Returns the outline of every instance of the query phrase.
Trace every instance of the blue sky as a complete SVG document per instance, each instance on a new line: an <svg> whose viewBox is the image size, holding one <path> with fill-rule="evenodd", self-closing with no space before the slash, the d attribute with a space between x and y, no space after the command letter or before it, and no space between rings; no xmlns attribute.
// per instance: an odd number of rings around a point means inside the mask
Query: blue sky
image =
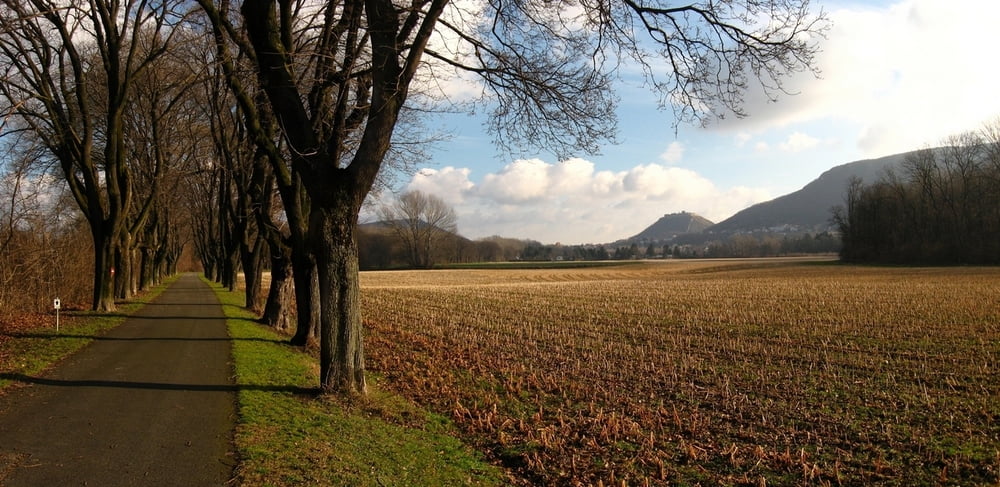
<svg viewBox="0 0 1000 487"><path fill-rule="evenodd" d="M787 87L798 94L771 103L759 92L747 92L745 108L750 117L716 122L705 128L682 124L675 130L671 112L657 110L655 96L636 84L621 84L618 145L605 145L600 156L581 155L560 162L546 152L514 161L498 154L477 116L451 115L434 122L452 137L434 148L429 161L418 165L414 174L402 176L396 190L418 189L441 197L456 209L460 233L473 239L494 235L568 244L609 242L634 235L664 214L690 210L718 222L747 206L795 191L835 165L940 144L946 136L975 129L1000 117L1000 99L995 88L1000 72L993 53L1000 44L1000 30L993 24L1000 15L1000 3L992 0L916 0L871 2L830 0L813 6L824 8L833 23L817 59L821 78L806 74L787 80Z"/></svg>

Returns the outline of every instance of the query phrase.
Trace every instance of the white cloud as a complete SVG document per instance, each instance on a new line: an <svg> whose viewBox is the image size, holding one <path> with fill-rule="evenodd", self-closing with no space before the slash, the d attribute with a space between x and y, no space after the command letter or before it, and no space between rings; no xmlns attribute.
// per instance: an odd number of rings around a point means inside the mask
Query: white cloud
<svg viewBox="0 0 1000 487"><path fill-rule="evenodd" d="M743 187L722 189L694 171L654 163L636 166L626 171L597 171L593 162L575 158L557 163L549 163L539 159L516 160L495 173L486 174L478 184L471 181L469 169L448 167L439 171L424 169L414 176L407 189L419 189L436 195L453 205L459 217L459 226L463 235L476 238L497 234L510 237L537 239L544 242L581 243L609 242L636 234L665 213L680 211L696 212L716 222L752 204L770 199L771 195L766 190Z"/></svg>
<svg viewBox="0 0 1000 487"><path fill-rule="evenodd" d="M466 168L456 168L448 166L440 170L428 168L422 169L415 174L407 186L406 191L418 190L428 194L434 194L441 198L447 203L453 205L461 204L464 200L466 193L474 187L469 178L470 170Z"/></svg>
<svg viewBox="0 0 1000 487"><path fill-rule="evenodd" d="M757 91L747 92L745 107L751 117L720 122L720 129L756 133L797 123L821 120L851 124L856 132L858 149L870 156L914 149L924 145L937 143L945 136L972 129L1000 114L1000 98L993 96L996 80L1000 78L1000 64L992 62L991 46L1000 45L1000 29L995 28L995 19L1000 17L1000 2L989 0L905 0L880 8L861 6L857 1L839 9L834 6L829 15L833 23L816 61L822 72L819 80L808 74L797 75L785 87L799 95L781 97L778 103L771 103Z"/></svg>
<svg viewBox="0 0 1000 487"><path fill-rule="evenodd" d="M685 149L682 143L675 141L670 143L667 149L660 155L660 159L668 164L675 164L681 161Z"/></svg>
<svg viewBox="0 0 1000 487"><path fill-rule="evenodd" d="M738 148L741 148L745 146L747 142L748 142L752 139L752 135L746 132L739 132L735 138L735 143Z"/></svg>
<svg viewBox="0 0 1000 487"><path fill-rule="evenodd" d="M572 158L557 164L548 166L549 187L547 193L552 194L564 195L577 193L583 191L589 191L593 187L594 163L578 158Z"/></svg>
<svg viewBox="0 0 1000 487"><path fill-rule="evenodd" d="M818 146L821 140L800 132L792 132L786 140L779 145L779 149L786 152L798 152Z"/></svg>
<svg viewBox="0 0 1000 487"><path fill-rule="evenodd" d="M479 190L480 194L500 203L512 204L532 202L542 199L550 186L549 177L549 171L552 166L539 159L531 159L527 160L517 160L506 166L498 173L486 175Z"/></svg>
<svg viewBox="0 0 1000 487"><path fill-rule="evenodd" d="M655 164L637 166L625 173L623 181L625 191L629 194L634 195L646 200L666 200L681 201L689 199L696 199L704 195L713 193L715 189L713 184L693 171L686 169L667 167Z"/></svg>

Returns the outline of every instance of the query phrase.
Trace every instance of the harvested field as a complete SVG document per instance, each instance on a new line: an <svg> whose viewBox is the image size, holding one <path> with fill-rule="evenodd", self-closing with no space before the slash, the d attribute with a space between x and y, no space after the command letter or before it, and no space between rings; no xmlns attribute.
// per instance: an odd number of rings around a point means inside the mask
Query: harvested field
<svg viewBox="0 0 1000 487"><path fill-rule="evenodd" d="M368 365L391 388L454 419L468 441L508 468L517 483L560 485L669 485L994 485L1000 477L1000 268L883 268L773 260L669 262L603 268L378 272L362 273Z"/></svg>

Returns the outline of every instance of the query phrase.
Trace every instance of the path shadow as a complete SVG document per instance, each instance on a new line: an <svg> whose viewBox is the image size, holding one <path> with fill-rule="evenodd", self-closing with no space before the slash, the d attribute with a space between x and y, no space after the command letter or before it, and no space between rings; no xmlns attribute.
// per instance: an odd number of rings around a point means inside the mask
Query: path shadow
<svg viewBox="0 0 1000 487"><path fill-rule="evenodd" d="M30 376L16 373L0 373L0 380L7 380L27 384L33 384L57 387L88 387L154 390L199 392L236 392L245 391L280 392L306 396L316 396L320 395L320 389L286 385L250 384L239 385L235 384L180 384L145 382L97 380L64 380Z"/></svg>
<svg viewBox="0 0 1000 487"><path fill-rule="evenodd" d="M202 321L221 320L225 320L226 317L188 316L153 316L133 315L131 318L135 320L167 320L190 321Z"/></svg>
<svg viewBox="0 0 1000 487"><path fill-rule="evenodd" d="M233 338L229 337L207 338L173 337L115 337L92 335L60 333L44 334L46 333L14 333L0 333L0 335L15 338L44 339L59 339L63 338L80 339L85 339L99 341L178 341L205 342L221 342L225 341L256 342L269 343L283 345L289 345L288 340L271 339L261 338Z"/></svg>
<svg viewBox="0 0 1000 487"><path fill-rule="evenodd" d="M130 319L137 320L168 320L191 321L225 320L225 317L190 316L144 316L139 314L130 316Z"/></svg>

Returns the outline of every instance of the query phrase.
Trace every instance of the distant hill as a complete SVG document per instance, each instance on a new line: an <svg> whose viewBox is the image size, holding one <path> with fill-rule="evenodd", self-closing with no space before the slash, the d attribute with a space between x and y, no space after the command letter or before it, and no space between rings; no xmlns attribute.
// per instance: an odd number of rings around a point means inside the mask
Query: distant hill
<svg viewBox="0 0 1000 487"><path fill-rule="evenodd" d="M724 234L758 232L816 232L830 229L831 207L844 204L844 197L850 178L855 175L866 183L871 183L883 175L888 168L899 166L910 153L903 153L875 159L858 161L834 167L823 173L816 179L799 190L772 200L754 205L709 228L706 232L714 234Z"/></svg>
<svg viewBox="0 0 1000 487"><path fill-rule="evenodd" d="M664 242L671 241L681 234L699 233L712 226L712 222L696 214L687 212L667 214L638 234L627 239L628 243L649 242Z"/></svg>

